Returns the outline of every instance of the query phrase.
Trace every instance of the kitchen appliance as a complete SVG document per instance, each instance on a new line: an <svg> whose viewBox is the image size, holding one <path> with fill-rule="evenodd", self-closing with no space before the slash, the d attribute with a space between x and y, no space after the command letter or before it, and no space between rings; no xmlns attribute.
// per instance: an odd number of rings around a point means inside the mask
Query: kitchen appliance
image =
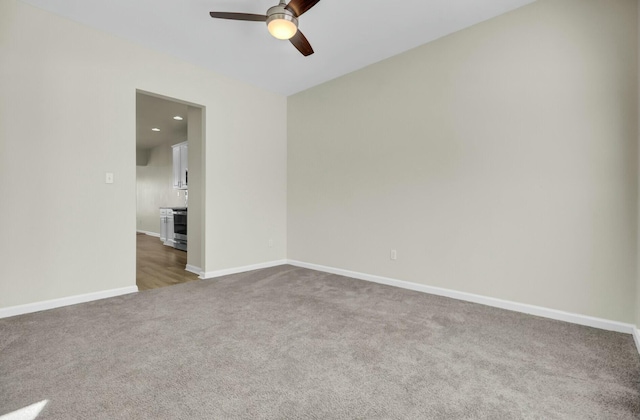
<svg viewBox="0 0 640 420"><path fill-rule="evenodd" d="M187 208L160 208L160 221L161 229L160 238L164 245L170 246L187 252Z"/></svg>
<svg viewBox="0 0 640 420"><path fill-rule="evenodd" d="M183 209L174 209L173 212L173 247L180 250L187 251L187 209L185 208Z"/></svg>

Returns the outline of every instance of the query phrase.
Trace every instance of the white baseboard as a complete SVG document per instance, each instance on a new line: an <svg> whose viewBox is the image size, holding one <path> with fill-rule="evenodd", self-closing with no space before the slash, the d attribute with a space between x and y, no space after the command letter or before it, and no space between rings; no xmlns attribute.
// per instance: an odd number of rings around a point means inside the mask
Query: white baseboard
<svg viewBox="0 0 640 420"><path fill-rule="evenodd" d="M637 348L640 354L640 330L635 325L531 305L437 287L429 286L411 282L331 267L293 260L278 260L274 261L203 273L200 267L186 265L185 270L199 275L201 279L208 279L287 264L310 269L358 279L461 300L562 321L617 332L632 334ZM29 313L113 297L138 292L137 286L116 289L37 302L4 308L0 308L0 318L4 318Z"/></svg>
<svg viewBox="0 0 640 420"><path fill-rule="evenodd" d="M160 238L160 234L158 233L146 231L138 230L135 232L140 233L142 233L149 236Z"/></svg>
<svg viewBox="0 0 640 420"><path fill-rule="evenodd" d="M638 352L640 353L640 330L637 326L635 329L634 327L633 335Z"/></svg>
<svg viewBox="0 0 640 420"><path fill-rule="evenodd" d="M187 264L185 267L185 271L187 271L197 275L198 275L201 279L203 274L202 272L202 268Z"/></svg>
<svg viewBox="0 0 640 420"><path fill-rule="evenodd" d="M354 278L402 288L456 299L538 316L611 331L632 334L636 334L636 342L638 345L637 329L635 325L583 315L537 306L510 301L479 295L442 288L424 285L406 281L330 267L292 260L288 260L288 264L296 266Z"/></svg>
<svg viewBox="0 0 640 420"><path fill-rule="evenodd" d="M203 279L210 279L227 275L240 273L254 270L273 267L286 264L289 262L286 260L277 260L275 261L265 262L251 265L219 270L203 273L201 271L200 278Z"/></svg>
<svg viewBox="0 0 640 420"><path fill-rule="evenodd" d="M72 296L15 306L3 308L0 308L0 318L4 318L23 314L37 312L50 309L77 304L92 301L118 296L138 292L137 286L131 286L122 288L108 290L86 294Z"/></svg>

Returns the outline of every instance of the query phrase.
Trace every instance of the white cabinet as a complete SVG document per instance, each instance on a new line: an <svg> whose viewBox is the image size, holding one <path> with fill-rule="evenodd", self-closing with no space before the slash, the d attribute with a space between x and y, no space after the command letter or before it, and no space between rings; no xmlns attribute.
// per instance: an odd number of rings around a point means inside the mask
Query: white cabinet
<svg viewBox="0 0 640 420"><path fill-rule="evenodd" d="M173 246L174 238L174 217L173 210L171 209L167 209L166 219L166 238L164 242L164 245Z"/></svg>
<svg viewBox="0 0 640 420"><path fill-rule="evenodd" d="M167 209L160 208L160 240L164 243L167 239Z"/></svg>
<svg viewBox="0 0 640 420"><path fill-rule="evenodd" d="M186 190L188 187L188 145L186 141L172 146L173 158L173 188Z"/></svg>
<svg viewBox="0 0 640 420"><path fill-rule="evenodd" d="M172 245L174 239L173 218L173 209L160 208L160 239L164 245Z"/></svg>

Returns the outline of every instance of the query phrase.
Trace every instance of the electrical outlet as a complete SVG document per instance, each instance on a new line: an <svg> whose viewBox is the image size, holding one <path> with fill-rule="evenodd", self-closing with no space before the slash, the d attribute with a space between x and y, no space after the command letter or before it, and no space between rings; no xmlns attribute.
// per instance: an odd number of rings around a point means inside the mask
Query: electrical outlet
<svg viewBox="0 0 640 420"><path fill-rule="evenodd" d="M395 261L396 259L397 261L397 251L394 249L393 248L390 252L390 259Z"/></svg>
<svg viewBox="0 0 640 420"><path fill-rule="evenodd" d="M268 244L269 247L273 247L273 240L271 239L269 239Z"/></svg>

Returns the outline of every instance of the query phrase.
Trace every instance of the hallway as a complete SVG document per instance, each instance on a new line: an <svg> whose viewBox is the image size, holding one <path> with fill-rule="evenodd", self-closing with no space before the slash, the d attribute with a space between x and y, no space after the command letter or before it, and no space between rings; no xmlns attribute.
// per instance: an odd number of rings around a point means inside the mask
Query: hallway
<svg viewBox="0 0 640 420"><path fill-rule="evenodd" d="M137 248L136 283L140 291L183 283L195 280L198 280L198 276L185 270L187 262L187 253L162 244L159 238L137 233L136 236Z"/></svg>

